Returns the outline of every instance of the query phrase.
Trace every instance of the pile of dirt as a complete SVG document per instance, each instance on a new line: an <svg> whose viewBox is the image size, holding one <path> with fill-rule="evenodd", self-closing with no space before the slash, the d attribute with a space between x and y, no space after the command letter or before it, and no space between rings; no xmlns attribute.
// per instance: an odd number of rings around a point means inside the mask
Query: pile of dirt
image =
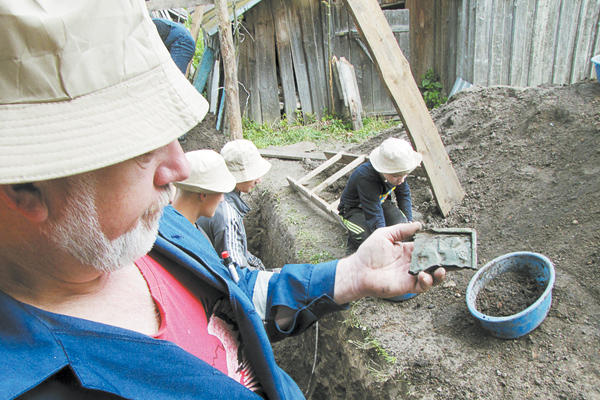
<svg viewBox="0 0 600 400"><path fill-rule="evenodd" d="M474 271L452 271L443 285L400 304L369 298L353 303L348 311L323 319L317 334L312 330L275 346L279 362L314 399L372 398L445 399L521 399L525 398L600 399L600 229L600 83L587 81L571 85L520 89L510 87L472 88L461 93L431 113L467 197L445 218L439 213L423 167L409 177L415 213L421 221L435 227L467 227L477 230L479 266L510 251L531 251L541 253L553 260L557 274L549 315L537 330L518 340L495 340L478 325L469 313L463 296ZM290 231L285 245L292 252L289 261L309 261L304 256L326 249L326 254L337 258L345 253L341 228L286 186L285 175L300 177L315 166L305 163L272 159L274 167L256 196L255 208L268 203L268 215L261 215L262 222L271 218ZM406 134L398 129L387 131L355 147L339 145L356 154L366 154L386 138ZM188 148L212 147L223 135L215 132L205 143L188 138ZM277 238L266 238L261 246L275 247ZM331 150L329 143L320 150ZM261 235L269 235L269 227ZM318 344L315 358L315 337Z"/></svg>

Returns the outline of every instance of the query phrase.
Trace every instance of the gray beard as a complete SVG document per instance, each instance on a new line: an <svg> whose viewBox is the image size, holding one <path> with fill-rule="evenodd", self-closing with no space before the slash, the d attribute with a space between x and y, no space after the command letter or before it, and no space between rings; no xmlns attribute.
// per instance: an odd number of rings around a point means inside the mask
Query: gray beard
<svg viewBox="0 0 600 400"><path fill-rule="evenodd" d="M169 191L161 192L158 203L145 212L132 230L113 240L109 240L102 231L95 205L96 182L90 175L71 178L73 187L67 195L66 204L63 217L57 221L49 221L46 227L42 230L51 241L74 257L82 264L94 267L98 271L106 273L115 271L129 264L149 252L152 247L158 233L159 221L162 215L162 209L169 203Z"/></svg>

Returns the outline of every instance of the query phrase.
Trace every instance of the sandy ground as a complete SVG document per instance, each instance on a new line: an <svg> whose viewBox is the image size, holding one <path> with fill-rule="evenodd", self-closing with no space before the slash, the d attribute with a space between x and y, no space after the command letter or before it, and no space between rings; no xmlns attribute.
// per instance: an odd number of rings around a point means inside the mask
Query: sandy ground
<svg viewBox="0 0 600 400"><path fill-rule="evenodd" d="M436 227L467 227L477 230L479 267L501 254L522 250L542 253L553 261L557 274L550 313L538 329L517 340L502 340L491 337L471 317L465 303L465 290L474 271L453 271L442 286L400 304L369 298L354 303L349 310L324 319L315 330L275 345L279 363L293 376L311 399L373 398L452 399L600 399L600 229L600 83L589 81L567 86L523 89L503 87L470 89L457 95L447 104L431 113L467 196L445 219L438 211L422 167L409 178L416 214L421 221ZM300 177L315 167L315 163L272 160L274 167L252 200L257 208L255 236L256 250L273 265L345 255L343 229L288 188L285 176ZM226 138L206 127L197 127L187 138L184 148L219 148ZM323 150L343 148L357 154L366 154L388 136L402 136L402 130L389 130L354 148L337 143L311 145ZM319 339L314 363L315 338ZM333 197L341 188L333 188Z"/></svg>

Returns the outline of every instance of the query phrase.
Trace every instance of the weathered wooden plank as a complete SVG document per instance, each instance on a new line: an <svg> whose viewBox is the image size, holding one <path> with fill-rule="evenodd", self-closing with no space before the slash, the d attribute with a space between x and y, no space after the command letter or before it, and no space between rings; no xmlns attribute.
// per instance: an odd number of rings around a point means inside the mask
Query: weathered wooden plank
<svg viewBox="0 0 600 400"><path fill-rule="evenodd" d="M256 67L258 72L258 88L260 95L262 120L270 122L279 121L280 117L279 95L276 65L275 35L272 15L268 3L266 2L256 7L258 17L255 23L255 45Z"/></svg>
<svg viewBox="0 0 600 400"><path fill-rule="evenodd" d="M322 40L322 56L324 61L324 65L326 88L326 96L324 100L324 106L328 111L329 114L335 114L335 91L333 83L333 66L332 62L333 52L333 39L334 35L332 10L333 6L332 0L322 0L318 2L318 9L321 17L320 36Z"/></svg>
<svg viewBox="0 0 600 400"><path fill-rule="evenodd" d="M313 178L330 167L337 162L342 158L343 153L340 152L335 155L319 166L303 177L299 182L301 184L305 184Z"/></svg>
<svg viewBox="0 0 600 400"><path fill-rule="evenodd" d="M297 9L298 5L298 0L287 0L288 20L291 38L292 49L292 56L297 87L303 115L312 114L313 109L308 76L307 63L302 45L302 33Z"/></svg>
<svg viewBox="0 0 600 400"><path fill-rule="evenodd" d="M513 22L514 28L511 43L512 47L509 77L509 84L513 86L518 86L522 87L527 86L530 67L530 61L532 41L534 25L536 0L514 0L513 11Z"/></svg>
<svg viewBox="0 0 600 400"><path fill-rule="evenodd" d="M457 60L456 55L456 47L458 20L458 0L446 0L447 20L448 27L447 38L447 62L444 70L440 72L441 80L444 86L445 93L448 94L452 87L456 78L456 64Z"/></svg>
<svg viewBox="0 0 600 400"><path fill-rule="evenodd" d="M295 121L296 117L297 104L296 97L296 88L294 82L294 76L289 26L287 17L286 4L283 0L270 0L274 23L277 49L277 56L279 64L279 70L280 82L283 94L284 106L284 110L287 120L291 122Z"/></svg>
<svg viewBox="0 0 600 400"><path fill-rule="evenodd" d="M434 60L434 70L439 76L441 82L447 93L452 86L453 82L454 73L452 72L455 67L455 58L456 22L454 0L436 0L435 7L435 46L436 52Z"/></svg>
<svg viewBox="0 0 600 400"><path fill-rule="evenodd" d="M320 17L318 13L318 8L313 0L298 0L298 13L300 17L302 36L302 43L305 55L309 61L307 67L311 99L313 107L313 112L318 119L322 118L327 95L323 56L321 46L322 41L319 36L320 31L314 27L320 26Z"/></svg>
<svg viewBox="0 0 600 400"><path fill-rule="evenodd" d="M214 0L147 0L146 5L147 9L151 11L155 10L159 10L175 8L192 8L201 5L212 5Z"/></svg>
<svg viewBox="0 0 600 400"><path fill-rule="evenodd" d="M489 68L490 70L489 59L490 52L489 45L491 36L492 0L479 0L477 2L475 28L474 66L473 69L473 84L485 86L489 85Z"/></svg>
<svg viewBox="0 0 600 400"><path fill-rule="evenodd" d="M373 96L373 76L375 67L365 47L365 45L357 30L356 34L350 34L351 39L350 44L351 58L350 60L351 64L355 66L355 72L357 84L361 97L361 101L364 105L363 110L366 114L372 114L374 110L373 105L374 101ZM349 19L349 26L352 26L350 21Z"/></svg>
<svg viewBox="0 0 600 400"><path fill-rule="evenodd" d="M316 160L326 160L325 155L321 152L314 153L300 152L295 152L275 150L265 149L260 149L259 151L262 157L273 158L277 158L287 160L294 160L299 161L307 159Z"/></svg>
<svg viewBox="0 0 600 400"><path fill-rule="evenodd" d="M297 182L292 178L288 176L287 179L291 187L298 191L302 195L311 201L312 203L325 212L337 221L340 222L339 214L337 214L337 210L331 210L330 205L318 196L311 193L303 186Z"/></svg>
<svg viewBox="0 0 600 400"><path fill-rule="evenodd" d="M434 16L435 0L406 0L406 7L410 12L410 49L411 53L410 58L412 61L412 71L414 78L418 81L425 72L434 65Z"/></svg>
<svg viewBox="0 0 600 400"><path fill-rule="evenodd" d="M551 1L550 4L548 18L549 23L545 26L541 28L545 30L544 44L545 50L543 54L543 58L539 60L542 64L544 68L542 71L542 84L550 84L553 80L554 64L556 49L556 41L558 28L560 24L560 1Z"/></svg>
<svg viewBox="0 0 600 400"><path fill-rule="evenodd" d="M590 59L593 55L594 43L598 30L598 14L600 7L600 2L597 0L582 0L582 7L580 19L579 35L578 36L573 57L574 58L573 71L571 82L577 81L589 76L591 68Z"/></svg>
<svg viewBox="0 0 600 400"><path fill-rule="evenodd" d="M476 30L475 28L476 12L477 6L476 4L477 0L469 0L469 6L467 10L468 12L469 28L467 36L468 43L467 44L467 52L468 56L467 63L466 67L468 72L465 78L467 81L472 83L474 80L474 62Z"/></svg>
<svg viewBox="0 0 600 400"><path fill-rule="evenodd" d="M539 1L537 7L536 18L533 25L536 27L533 32L530 65L530 71L528 83L528 86L537 86L544 83L544 69L548 69L548 64L544 65L542 61L545 59L546 45L546 31L543 27L550 23L550 8L551 6L549 1Z"/></svg>
<svg viewBox="0 0 600 400"><path fill-rule="evenodd" d="M335 67L338 71L337 76L339 76L339 87L341 88L343 95L344 103L347 108L352 124L354 130L360 130L363 126L362 121L363 111L361 99L356 80L355 69L343 56L340 59L336 61Z"/></svg>
<svg viewBox="0 0 600 400"><path fill-rule="evenodd" d="M556 51L553 64L554 68L552 80L553 83L562 83L570 81L573 58L573 51L575 44L577 33L577 26L579 14L579 6L578 2L572 1L563 1L561 6L557 37Z"/></svg>
<svg viewBox="0 0 600 400"><path fill-rule="evenodd" d="M509 17L512 19L512 10L508 10L508 5L506 1L501 1L493 4L491 16L491 26L490 61L490 72L488 82L489 85L507 84L509 72L508 67L510 60L508 60L505 54L505 48L507 48L512 34L512 29L505 29L506 21Z"/></svg>
<svg viewBox="0 0 600 400"><path fill-rule="evenodd" d="M394 36L407 60L409 60L410 48L410 38L409 31L410 17L409 10L403 9L399 10L383 10L384 14L394 33ZM373 109L372 113L376 115L385 115L396 114L396 111L388 91L375 70L372 76L373 98ZM376 69L375 64L371 68Z"/></svg>
<svg viewBox="0 0 600 400"><path fill-rule="evenodd" d="M218 11L220 49L223 62L224 80L224 92L222 98L225 98L225 106L221 106L221 113L225 108L225 118L227 122L227 130L232 139L243 139L242 127L242 123L239 100L239 90L236 52L233 41L231 26L227 13L226 4L226 0L215 0L215 7Z"/></svg>
<svg viewBox="0 0 600 400"><path fill-rule="evenodd" d="M469 51L469 18L470 0L463 0L457 10L457 29L456 52L456 76L470 82L472 70L472 63L469 67L469 60L472 56Z"/></svg>
<svg viewBox="0 0 600 400"><path fill-rule="evenodd" d="M366 158L365 156L360 156L342 168L319 184L315 187L309 191L316 194L325 188L332 184L340 178L344 176L364 162Z"/></svg>
<svg viewBox="0 0 600 400"><path fill-rule="evenodd" d="M443 215L447 215L453 207L463 199L465 194L450 161L432 118L428 111L410 71L410 66L393 37L393 34L376 0L345 0L357 25L364 36L366 42L375 58L382 79L388 88L413 144L417 150L423 154L423 163L439 208Z"/></svg>
<svg viewBox="0 0 600 400"><path fill-rule="evenodd" d="M259 15L257 9L251 9L244 15L248 23L247 29L249 34L245 41L247 47L248 67L248 82L249 86L246 88L250 94L248 105L248 118L260 124L263 123L261 108L261 100L259 86L260 72L257 65L256 54L256 35L255 28Z"/></svg>
<svg viewBox="0 0 600 400"><path fill-rule="evenodd" d="M600 28L595 34L595 45L593 50L592 53L593 56L600 55ZM588 78L600 80L600 76L597 76L595 71L595 67L594 66L593 67L591 61L590 64L590 72L587 76ZM598 16L598 20L596 24L596 26L600 26L600 12L599 10Z"/></svg>
<svg viewBox="0 0 600 400"><path fill-rule="evenodd" d="M212 70L212 77L211 84L209 90L209 98L208 100L210 104L209 111L214 114L216 113L218 105L219 92L220 72L220 60L218 57L214 62Z"/></svg>

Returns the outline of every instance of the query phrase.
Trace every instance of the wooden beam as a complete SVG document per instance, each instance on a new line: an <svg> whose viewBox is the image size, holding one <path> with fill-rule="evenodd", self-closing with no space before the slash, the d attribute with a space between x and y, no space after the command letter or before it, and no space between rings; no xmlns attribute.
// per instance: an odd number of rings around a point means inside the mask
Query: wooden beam
<svg viewBox="0 0 600 400"><path fill-rule="evenodd" d="M334 156L309 173L309 174L305 175L300 181L301 184L306 184L308 181L334 164L342 158L342 153L339 153Z"/></svg>
<svg viewBox="0 0 600 400"><path fill-rule="evenodd" d="M146 5L147 9L151 11L156 10L168 9L175 8L193 8L200 5L212 5L214 0L147 0Z"/></svg>
<svg viewBox="0 0 600 400"><path fill-rule="evenodd" d="M341 222L340 218L336 210L332 209L332 205L328 203L315 194L309 192L303 185L296 181L292 178L288 176L287 179L290 185L302 195L323 211L327 213L338 222Z"/></svg>
<svg viewBox="0 0 600 400"><path fill-rule="evenodd" d="M309 191L312 193L318 193L325 188L332 184L340 178L348 173L353 170L365 161L366 157L364 156L360 156L345 166L318 185Z"/></svg>
<svg viewBox="0 0 600 400"><path fill-rule="evenodd" d="M232 33L227 8L226 0L215 0L215 6L217 13L219 24L219 30L220 48L223 59L224 72L225 100L225 117L228 123L230 138L234 140L243 138L238 85L238 74L237 65Z"/></svg>
<svg viewBox="0 0 600 400"><path fill-rule="evenodd" d="M379 5L377 0L345 0L348 8L353 17L358 28L373 56L382 80L389 91L393 102L404 124L413 145L423 156L423 163L439 208L443 215L447 216L453 206L461 202L465 194L450 161L435 125L427 108L411 72L409 64L398 45L391 29Z"/></svg>
<svg viewBox="0 0 600 400"><path fill-rule="evenodd" d="M283 159L286 160L292 160L299 161L307 159L325 161L326 157L320 152L315 153L299 152L295 152L274 150L264 149L260 149L259 151L262 157Z"/></svg>

